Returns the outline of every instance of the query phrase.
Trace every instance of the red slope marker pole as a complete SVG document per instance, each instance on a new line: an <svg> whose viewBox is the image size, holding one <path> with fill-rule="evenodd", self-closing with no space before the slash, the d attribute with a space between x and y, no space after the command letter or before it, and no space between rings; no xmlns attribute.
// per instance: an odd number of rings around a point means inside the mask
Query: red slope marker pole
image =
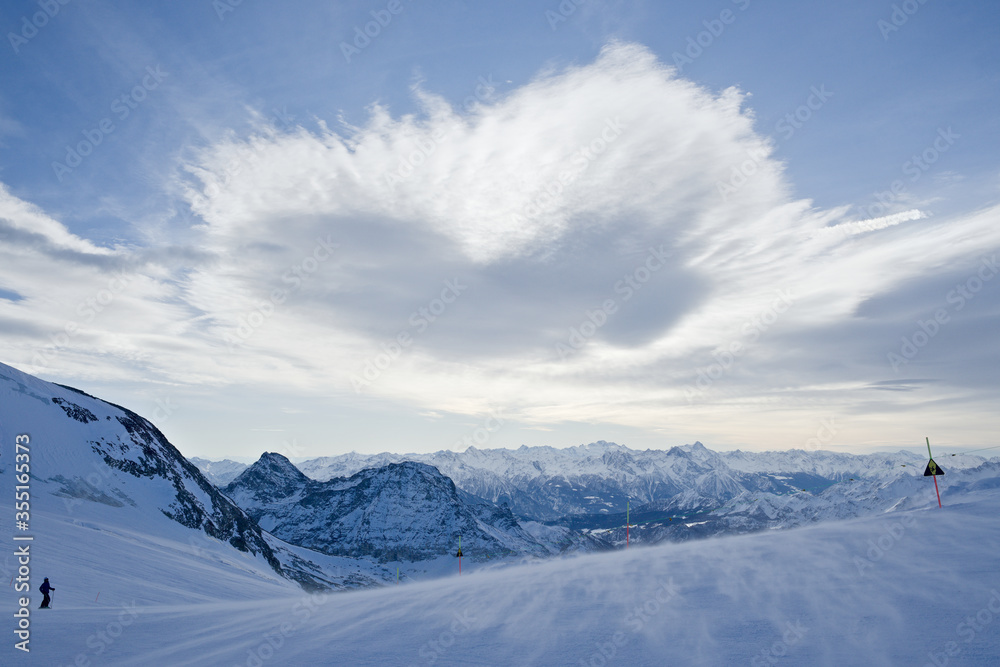
<svg viewBox="0 0 1000 667"><path fill-rule="evenodd" d="M942 508L938 484L936 480L936 475L932 475L934 481L937 498L939 504L939 508ZM929 456L930 459L933 459L929 443L929 437L924 436L927 444Z"/></svg>

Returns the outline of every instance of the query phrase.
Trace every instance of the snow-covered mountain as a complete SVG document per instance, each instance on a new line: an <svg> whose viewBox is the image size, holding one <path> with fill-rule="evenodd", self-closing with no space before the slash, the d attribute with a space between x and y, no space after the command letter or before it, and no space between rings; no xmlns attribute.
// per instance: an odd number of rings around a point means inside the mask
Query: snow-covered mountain
<svg viewBox="0 0 1000 667"><path fill-rule="evenodd" d="M647 505L662 511L668 508L712 510L744 494L770 493L778 496L806 489L816 493L836 482L854 477L879 480L889 479L905 466L921 466L926 462L911 453L856 455L794 450L787 452L713 452L699 443L662 450L633 450L615 443L600 442L563 449L523 446L517 450L468 448L465 452L440 451L430 454L347 454L310 460L297 465L310 478L321 480L352 474L364 468L406 461L420 461L436 467L463 490L494 503L506 503L518 517L542 521L553 521L578 516L573 525L601 525L600 515L612 517L625 513L627 501L635 508ZM983 464L985 459L973 455L948 459L949 468L968 468Z"/></svg>
<svg viewBox="0 0 1000 667"><path fill-rule="evenodd" d="M737 450L718 453L722 460L732 469L749 473L807 474L837 481L851 477L882 479L893 478L903 467L919 467L921 473L927 462L926 457L905 450L889 453L880 453L863 455L839 453L821 450L815 451L794 450L759 452L745 452ZM946 468L965 469L975 468L988 460L980 456L964 454L939 456L937 460Z"/></svg>
<svg viewBox="0 0 1000 667"><path fill-rule="evenodd" d="M909 506L911 494L919 492L926 459L908 451L862 455L795 450L776 452L713 452L699 443L663 450L633 450L615 443L599 442L560 450L549 447L483 450L472 447L463 452L442 451L429 454L348 454L311 460L298 464L298 468L316 480L350 474L367 467L417 460L436 467L464 491L492 502L508 504L538 541L552 540L545 545L579 545L592 538L591 550L632 541L650 543L797 526L816 521L854 517ZM943 484L959 488L991 473L999 458L990 463L976 455L938 457L952 473ZM626 532L626 501L632 505Z"/></svg>
<svg viewBox="0 0 1000 667"><path fill-rule="evenodd" d="M546 447L482 450L472 447L463 452L442 451L431 454L381 454L366 456L355 453L306 461L297 466L307 475L318 480L351 474L366 467L410 460L430 464L454 481L462 490L494 503L506 504L519 516L536 520L556 520L568 515L613 514L625 511L627 502L637 505L673 498L685 493L692 501L724 501L748 490L785 490L788 484L763 474L745 473L730 469L717 454L698 444L666 450L636 451L616 444L601 442L563 449Z"/></svg>
<svg viewBox="0 0 1000 667"><path fill-rule="evenodd" d="M509 509L493 505L460 490L434 467L418 462L393 463L360 471L349 477L318 481L309 479L283 455L266 453L224 488L224 492L269 532L288 542L337 556L370 557L383 561L417 561L456 553L461 535L463 553L472 560L529 555L546 555L550 552L520 526Z"/></svg>
<svg viewBox="0 0 1000 667"><path fill-rule="evenodd" d="M882 475L848 478L817 491L802 490L782 494L746 492L714 508L685 508L675 501L651 504L638 509L631 516L630 536L631 542L653 544L665 541L677 542L714 536L747 533L770 529L787 529L826 521L847 519L926 506L935 501L936 494L932 480L922 475L922 466L908 466ZM973 468L951 468L949 473L939 479L940 492L946 503L953 495L993 488L1000 479L1000 460L993 459ZM613 527L587 531L592 535L616 545L626 541L624 522L617 516L611 518L617 522Z"/></svg>
<svg viewBox="0 0 1000 667"><path fill-rule="evenodd" d="M44 381L0 363L0 478L12 494L15 485L15 443L21 443L17 464L27 463L30 468L30 509L37 521L73 522L85 517L89 525L132 527L154 545L179 525L187 531L191 551L243 552L261 565L310 589L340 588L346 585L374 585L379 580L361 567L356 571L326 572L307 552L266 534L253 519L216 488L143 416L78 390ZM3 504L4 516L14 503ZM29 522L26 532L39 526Z"/></svg>

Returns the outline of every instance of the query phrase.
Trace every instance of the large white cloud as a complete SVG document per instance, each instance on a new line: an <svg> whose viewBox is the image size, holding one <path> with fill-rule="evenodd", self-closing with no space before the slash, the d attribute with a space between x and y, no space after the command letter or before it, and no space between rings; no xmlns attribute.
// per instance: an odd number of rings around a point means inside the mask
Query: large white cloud
<svg viewBox="0 0 1000 667"><path fill-rule="evenodd" d="M190 206L205 222L195 230L202 255L96 248L4 193L5 217L77 255L47 252L49 297L71 307L82 299L64 281L91 292L106 278L108 267L94 265L82 276L79 256L129 262L142 288L128 292L127 321L105 318L102 336L123 335L136 347L155 346L159 357L144 368L166 382L270 383L352 400L356 392L432 409L474 413L498 404L527 421L602 420L651 428L664 421L703 420L707 405L726 405L736 429L767 408L794 411L805 393L830 411L863 409L865 384L893 377L884 354L945 293L903 294L912 281L973 271L979 256L1000 246L995 208L944 221L914 210L860 223L846 210L817 211L807 200L792 200L768 138L757 133L740 90L713 93L682 78L639 45L611 44L593 63L547 73L501 97L488 90L473 108L459 108L417 86L414 92L424 112L400 117L377 105L363 126L274 128L262 125L252 137L233 137L206 149L184 169ZM44 328L59 325L38 289L7 268L0 275L0 286L27 296L24 301L0 303L0 316L18 317ZM24 251L10 251L8 265L36 271ZM893 297L906 307L875 313L870 304ZM851 359L822 364L839 346Z"/></svg>

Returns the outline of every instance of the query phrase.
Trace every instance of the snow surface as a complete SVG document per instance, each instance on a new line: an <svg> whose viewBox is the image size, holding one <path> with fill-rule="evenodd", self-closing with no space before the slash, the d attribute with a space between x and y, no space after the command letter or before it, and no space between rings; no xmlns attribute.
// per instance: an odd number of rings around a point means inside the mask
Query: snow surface
<svg viewBox="0 0 1000 667"><path fill-rule="evenodd" d="M176 524L176 533L152 539L135 530L93 523L85 514L102 507L96 504L71 518L50 516L36 536L36 571L51 577L56 590L52 611L32 611L32 654L15 651L10 633L0 649L1 664L195 665L603 665L602 652L613 654L608 664L649 665L925 665L933 653L955 665L1000 665L1000 613L1000 578L1000 489L987 489L944 498L947 504L789 530L564 558L371 590L307 596L251 556L209 545L200 558L186 546L190 530ZM2 599L2 613L11 614L15 606L13 591Z"/></svg>

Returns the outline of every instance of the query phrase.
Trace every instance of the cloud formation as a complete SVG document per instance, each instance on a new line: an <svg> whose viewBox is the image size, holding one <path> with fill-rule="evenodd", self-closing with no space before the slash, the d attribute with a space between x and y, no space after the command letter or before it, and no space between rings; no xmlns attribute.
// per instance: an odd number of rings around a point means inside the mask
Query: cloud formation
<svg viewBox="0 0 1000 667"><path fill-rule="evenodd" d="M904 375L927 361L949 359L932 382L911 380L904 391L872 391L906 379L887 361L905 335L946 303L951 281L967 279L1000 245L996 208L938 220L919 210L896 210L879 219L858 221L848 209L818 210L808 200L793 200L769 138L757 133L743 93L735 88L715 93L685 80L640 45L612 43L592 63L540 74L524 87L462 108L415 85L422 113L399 117L377 104L364 125L274 127L263 121L254 134L217 142L184 166L181 185L199 221L184 247L100 248L4 191L0 195L0 234L3 245L0 288L25 296L19 301L0 300L0 318L17 361L37 360L36 330L64 331L67 318L84 319L87 299L110 288L117 267L128 278L105 309L66 341L61 362L77 372L96 372L94 357L121 346L115 373L173 383L267 383L349 400L362 396L405 402L420 409L476 414L498 404L522 422L603 421L656 429L665 422L704 421L710 407L723 405L733 424L710 426L730 437L763 410L798 412L810 400L828 412L890 411L932 386L941 400L972 391L963 370L995 352L995 344L970 334L970 311L949 311L948 334L971 336L977 343L956 355L944 342L926 346L903 366ZM999 299L984 288L977 292L978 317L995 317ZM737 188L724 188L738 171L746 176ZM138 361L126 349L151 354Z"/></svg>

